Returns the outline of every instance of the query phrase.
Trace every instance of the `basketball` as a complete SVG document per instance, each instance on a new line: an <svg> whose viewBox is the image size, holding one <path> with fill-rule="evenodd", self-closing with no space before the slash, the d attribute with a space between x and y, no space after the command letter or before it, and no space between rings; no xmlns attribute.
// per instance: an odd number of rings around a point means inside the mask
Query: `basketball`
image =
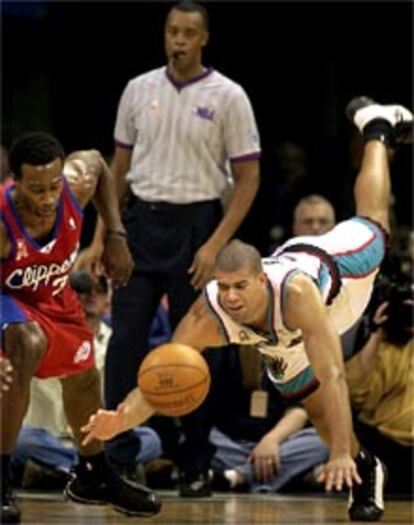
<svg viewBox="0 0 414 525"><path fill-rule="evenodd" d="M202 403L207 395L211 381L208 365L200 353L191 347L181 344L169 343L161 346L151 351L142 362L138 372L138 385L143 395L159 414L170 416L180 416L190 413Z"/></svg>

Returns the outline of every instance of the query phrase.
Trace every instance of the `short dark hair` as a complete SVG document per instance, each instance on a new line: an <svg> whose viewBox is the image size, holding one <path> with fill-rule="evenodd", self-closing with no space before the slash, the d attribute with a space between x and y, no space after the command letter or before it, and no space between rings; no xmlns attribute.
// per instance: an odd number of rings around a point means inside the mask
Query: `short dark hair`
<svg viewBox="0 0 414 525"><path fill-rule="evenodd" d="M202 5L195 2L185 0L177 4L173 5L169 12L169 13L174 9L179 11L188 13L195 12L199 13L202 18L204 27L206 31L209 31L209 16L207 10Z"/></svg>
<svg viewBox="0 0 414 525"><path fill-rule="evenodd" d="M243 268L247 268L255 274L260 274L263 270L261 255L258 250L253 246L236 239L232 239L219 253L216 260L216 269L226 272L231 272L239 270Z"/></svg>
<svg viewBox="0 0 414 525"><path fill-rule="evenodd" d="M65 156L63 148L59 141L54 137L48 133L44 132L30 132L22 135L16 139L11 148L9 155L10 169L15 179L21 179L21 168L22 164L30 164L35 166L48 164L58 157L63 161Z"/></svg>

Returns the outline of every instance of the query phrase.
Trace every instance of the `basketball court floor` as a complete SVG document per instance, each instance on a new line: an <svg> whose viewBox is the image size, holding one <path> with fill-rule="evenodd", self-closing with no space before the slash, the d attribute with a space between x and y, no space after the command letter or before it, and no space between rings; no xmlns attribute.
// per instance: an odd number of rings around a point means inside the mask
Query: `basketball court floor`
<svg viewBox="0 0 414 525"><path fill-rule="evenodd" d="M330 496L319 495L315 496L259 495L237 495L219 494L207 499L179 499L173 491L158 491L163 500L163 508L159 515L149 518L127 517L114 511L108 507L79 505L65 500L60 493L41 493L19 492L19 505L22 511L22 524L43 525L131 525L137 523L156 525L224 525L228 524L241 525L296 525L321 524L337 525L341 523L349 523L346 510L346 501L342 495ZM381 523L389 525L414 524L414 509L412 501L391 500L386 502L386 510Z"/></svg>

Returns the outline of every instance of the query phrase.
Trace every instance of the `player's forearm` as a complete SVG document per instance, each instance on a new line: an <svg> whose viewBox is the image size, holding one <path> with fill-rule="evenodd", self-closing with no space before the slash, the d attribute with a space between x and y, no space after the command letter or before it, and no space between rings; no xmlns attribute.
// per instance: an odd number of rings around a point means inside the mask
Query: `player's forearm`
<svg viewBox="0 0 414 525"><path fill-rule="evenodd" d="M139 388L134 388L127 396L124 401L125 411L124 410L125 422L125 427L122 431L131 429L143 423L156 412L151 405L144 398Z"/></svg>
<svg viewBox="0 0 414 525"><path fill-rule="evenodd" d="M322 410L323 426L325 427L326 437L333 455L344 453L351 454L353 446L352 439L352 420L349 396L344 368L340 356L339 338L334 334L329 334L329 329L325 329L323 338L317 336L308 338L306 342L306 348L317 377L320 382L318 395Z"/></svg>
<svg viewBox="0 0 414 525"><path fill-rule="evenodd" d="M236 180L235 186L229 201L227 209L222 220L209 240L212 243L220 249L226 244L240 226L251 207L257 193L260 179L258 162L254 162L247 172L245 173Z"/></svg>
<svg viewBox="0 0 414 525"><path fill-rule="evenodd" d="M119 155L115 154L114 158L110 166L110 169L115 181L116 193L118 201L119 209L122 209L128 195L129 195L130 189L129 184L126 179L127 172L128 174L130 160L129 155L126 159L124 158L119 159Z"/></svg>
<svg viewBox="0 0 414 525"><path fill-rule="evenodd" d="M102 222L99 225L99 220L95 233L95 238L99 234L102 238L105 230L105 229L122 232L124 228L121 220L119 204L117 197L116 181L105 162L102 159L102 171L98 183L97 189L94 198L94 203L101 218Z"/></svg>
<svg viewBox="0 0 414 525"><path fill-rule="evenodd" d="M322 388L324 399L324 410L327 422L327 427L329 434L330 447L332 455L343 453L347 453L352 455L352 443L351 439L352 433L352 419L346 382L342 372L335 373L328 379L322 380Z"/></svg>

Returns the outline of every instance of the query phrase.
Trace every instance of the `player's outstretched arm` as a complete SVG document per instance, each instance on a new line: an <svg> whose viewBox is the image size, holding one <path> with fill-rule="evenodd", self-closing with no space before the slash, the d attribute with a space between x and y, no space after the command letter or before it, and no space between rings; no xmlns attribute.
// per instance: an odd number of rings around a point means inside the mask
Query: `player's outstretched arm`
<svg viewBox="0 0 414 525"><path fill-rule="evenodd" d="M228 344L223 338L220 332L217 321L213 317L208 311L204 299L201 295L193 304L177 326L172 337L172 342L183 344L190 346L202 352L206 347L219 347Z"/></svg>
<svg viewBox="0 0 414 525"><path fill-rule="evenodd" d="M122 403L120 403L115 411L100 409L90 417L89 422L80 429L87 434L82 443L84 447L94 439L105 441L110 439L118 434L135 427L146 421L155 411L143 396L139 388L134 388L127 396Z"/></svg>
<svg viewBox="0 0 414 525"><path fill-rule="evenodd" d="M344 485L351 486L353 482L360 482L355 463L352 458L357 454L357 447L353 434L351 412L339 337L330 319L318 289L314 283L307 277L303 275L299 275L293 278L288 288L285 321L289 327L301 329L308 358L320 385L317 391L310 395L304 400L303 404L318 432L327 443L330 449L330 457L322 472L320 481L324 482L327 490L334 488L340 490Z"/></svg>
<svg viewBox="0 0 414 525"><path fill-rule="evenodd" d="M155 411L142 394L139 388L134 388L114 412L101 409L91 416L87 424L80 429L87 434L83 442L84 446L94 439L107 440L146 421ZM178 343L189 345L200 351L208 346L223 346L223 341L216 323L208 313L203 299L199 297L179 324L173 336L172 341Z"/></svg>

